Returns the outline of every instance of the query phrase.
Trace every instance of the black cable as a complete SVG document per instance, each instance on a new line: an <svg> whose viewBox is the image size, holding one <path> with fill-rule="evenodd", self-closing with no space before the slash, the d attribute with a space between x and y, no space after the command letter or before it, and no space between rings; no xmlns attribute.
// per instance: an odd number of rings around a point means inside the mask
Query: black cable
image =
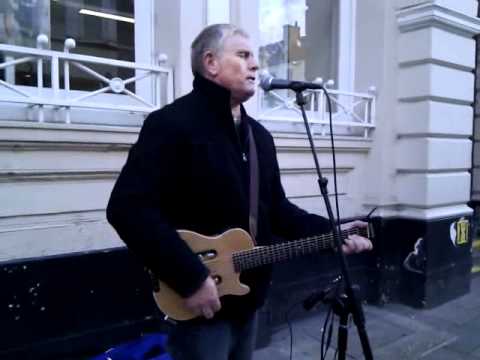
<svg viewBox="0 0 480 360"><path fill-rule="evenodd" d="M333 312L332 306L330 306L328 310L327 314L325 318L324 324L322 328L321 347L320 351L321 355L321 360L325 360L326 352L325 348L324 350L325 344L325 335L327 331L328 323L329 320Z"/></svg>
<svg viewBox="0 0 480 360"><path fill-rule="evenodd" d="M326 89L322 87L324 94L326 95L328 108L329 118L330 140L331 146L333 166L333 172L335 199L336 210L337 220L337 228L338 234L341 234L340 217L338 198L337 179L336 157L335 150L333 131L332 111L331 100L329 95ZM367 215L369 216L377 209L375 208ZM334 358L337 356L338 348L335 353ZM354 359L356 357L348 356ZM371 355L366 358L370 358Z"/></svg>
<svg viewBox="0 0 480 360"><path fill-rule="evenodd" d="M333 162L334 182L335 200L337 220L335 220L328 196L327 189L327 179L323 178L319 166L314 144L304 106L306 102L301 91L296 91L297 101L301 111L310 144L315 165L319 177L318 182L322 196L325 202L326 208L338 251L338 255L346 289L346 295L352 302L352 312L358 331L363 351L367 360L373 360L373 356L366 331L364 317L360 303L356 299L351 282L347 262L341 248L342 244L340 224L340 216L338 198L338 191L336 171L336 160L333 133L333 125L331 100L327 91L323 89L327 98L328 109L329 113L329 122L331 146ZM323 360L324 358L324 347L325 333L322 333L322 348L321 354ZM342 357L346 355L342 345L341 353Z"/></svg>
<svg viewBox="0 0 480 360"><path fill-rule="evenodd" d="M336 347L332 347L332 349L335 349L334 357L331 359L337 359L338 353L338 348ZM356 357L347 353L346 356L348 358L354 360L358 360L360 359Z"/></svg>
<svg viewBox="0 0 480 360"><path fill-rule="evenodd" d="M295 307L303 303L303 301L302 301L295 303L289 308L285 314L286 321L289 329L290 341L290 355L289 359L292 360L293 358L293 330L292 325L290 320L290 316L291 312L295 309Z"/></svg>
<svg viewBox="0 0 480 360"><path fill-rule="evenodd" d="M333 329L335 321L335 316L332 316L332 319L331 319L329 328L328 333L326 346L325 359L330 348L332 337Z"/></svg>
<svg viewBox="0 0 480 360"><path fill-rule="evenodd" d="M334 191L335 195L335 201L337 220L338 233L341 234L340 223L339 203L338 200L337 176L336 158L334 140L333 132L332 109L330 96L326 89L322 87L322 89L327 99L327 102L329 117L330 140L332 156L333 168Z"/></svg>

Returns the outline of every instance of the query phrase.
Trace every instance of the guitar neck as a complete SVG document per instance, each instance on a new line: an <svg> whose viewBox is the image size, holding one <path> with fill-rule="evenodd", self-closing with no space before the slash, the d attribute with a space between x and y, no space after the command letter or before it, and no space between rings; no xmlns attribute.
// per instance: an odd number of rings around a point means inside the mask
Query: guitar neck
<svg viewBox="0 0 480 360"><path fill-rule="evenodd" d="M237 252L233 254L233 260L235 271L239 272L264 265L285 261L324 250L331 249L334 247L334 240L333 233L330 233L297 240L285 242L269 246L256 247L252 249ZM368 228L355 228L341 231L341 237L343 241L350 235L356 234L368 237Z"/></svg>

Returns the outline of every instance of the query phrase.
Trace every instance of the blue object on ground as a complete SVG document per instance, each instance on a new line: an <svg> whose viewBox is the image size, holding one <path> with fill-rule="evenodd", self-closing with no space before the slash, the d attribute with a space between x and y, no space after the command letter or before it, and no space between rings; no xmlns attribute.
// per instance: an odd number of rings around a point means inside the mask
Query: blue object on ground
<svg viewBox="0 0 480 360"><path fill-rule="evenodd" d="M119 345L108 350L100 355L90 359L91 360L172 360L172 358L167 354L166 349L167 335L159 333L142 336L141 338Z"/></svg>

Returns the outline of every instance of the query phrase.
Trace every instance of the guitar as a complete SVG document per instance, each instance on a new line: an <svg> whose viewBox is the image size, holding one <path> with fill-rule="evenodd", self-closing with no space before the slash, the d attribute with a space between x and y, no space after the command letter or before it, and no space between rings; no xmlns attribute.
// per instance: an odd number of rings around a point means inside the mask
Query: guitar
<svg viewBox="0 0 480 360"><path fill-rule="evenodd" d="M249 287L241 283L239 278L241 271L265 265L284 261L323 250L334 248L334 239L332 233L266 246L255 246L249 234L242 229L233 228L217 236L206 236L187 230L178 231L179 235L200 258L210 271L210 275L215 281L219 296L228 295L246 295L249 291ZM198 316L184 306L184 299L162 281L154 280L158 282L154 292L154 298L157 305L164 314L172 319L181 321L192 319ZM369 238L372 233L370 226L365 228L352 228L341 232L342 240L353 234L357 234Z"/></svg>

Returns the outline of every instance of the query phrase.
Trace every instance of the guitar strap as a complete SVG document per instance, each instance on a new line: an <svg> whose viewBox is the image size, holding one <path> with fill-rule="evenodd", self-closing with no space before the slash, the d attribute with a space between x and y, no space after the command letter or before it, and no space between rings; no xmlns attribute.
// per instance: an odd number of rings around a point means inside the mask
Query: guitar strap
<svg viewBox="0 0 480 360"><path fill-rule="evenodd" d="M258 211L259 177L259 173L257 151L255 141L252 130L250 125L248 125L249 158L250 182L249 188L250 202L249 225L250 234L252 238L255 245L256 245L257 225L258 215Z"/></svg>

